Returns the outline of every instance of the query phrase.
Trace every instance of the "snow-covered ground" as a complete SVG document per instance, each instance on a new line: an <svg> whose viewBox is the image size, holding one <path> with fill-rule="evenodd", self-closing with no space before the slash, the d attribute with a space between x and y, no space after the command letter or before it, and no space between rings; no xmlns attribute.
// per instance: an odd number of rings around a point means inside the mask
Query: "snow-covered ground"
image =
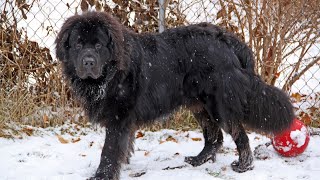
<svg viewBox="0 0 320 180"><path fill-rule="evenodd" d="M320 179L320 136L311 136L309 145L305 152L298 157L286 158L279 156L271 146L262 149L264 153L268 154L268 158L264 160L254 159L255 166L254 170L239 174L232 171L230 165L237 158L235 146L230 136L225 135L223 148L217 155L216 163L208 162L199 167L193 167L183 162L185 156L197 155L203 147L203 138L201 133L193 131L185 132L166 130L158 132L144 132L144 136L136 139L135 153L131 160L131 164L123 166L120 179L155 180L164 180L168 179L179 180L236 179L252 179L256 180L263 179ZM0 179L46 179L83 180L93 175L99 163L101 150L104 142L104 131L100 129L95 130L88 128L77 129L76 127L71 128L74 132L70 132L69 125L52 129L36 129L31 137L27 136L22 139L0 139ZM80 10L79 1L69 0L55 0L51 1L41 1L27 13L28 18L19 22L19 28L25 29L30 39L38 42L41 46L50 48L54 57L54 41L57 32L65 19ZM320 74L319 67L315 66L300 80L294 84L293 92L301 92L305 93L318 92L320 88L318 78ZM252 151L258 146L270 142L270 138L254 133L249 134ZM188 13L188 17L199 17L200 12L194 11ZM211 12L213 7L205 5ZM70 133L61 134L66 131ZM190 18L190 22L195 21ZM209 21L211 19L203 19Z"/></svg>
<svg viewBox="0 0 320 180"><path fill-rule="evenodd" d="M251 171L240 174L232 171L230 165L237 158L235 146L230 136L226 135L224 141L223 148L217 155L216 163L208 162L201 166L197 167L193 167L183 161L185 156L195 155L200 152L203 146L203 138L201 133L196 131L187 131L187 132L168 130L163 130L159 132L142 132L136 140L135 147L135 153L131 159L131 164L123 166L121 173L121 179L151 180L164 180L168 179L177 180L241 179L245 180L250 179L312 179L317 180L320 176L320 137L316 135L311 137L308 147L304 153L297 157L289 158L282 157L276 153L272 146L267 147L263 145L271 140L267 137L254 133L249 133L252 151L259 145L262 145L261 150L266 153L268 158L264 160L255 158L254 162L255 168ZM100 155L104 140L104 131L99 128L95 130L88 128L78 128L74 126L63 126L58 128L44 129L38 129L33 131L33 136L27 136L22 139L0 139L0 179L46 179L83 180L93 175L99 163ZM66 131L70 133L60 133Z"/></svg>

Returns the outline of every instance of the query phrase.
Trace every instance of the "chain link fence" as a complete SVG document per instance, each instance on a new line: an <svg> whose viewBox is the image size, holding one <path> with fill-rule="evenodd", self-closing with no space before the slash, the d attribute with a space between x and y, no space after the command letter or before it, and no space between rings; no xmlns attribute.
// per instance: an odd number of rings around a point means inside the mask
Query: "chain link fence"
<svg viewBox="0 0 320 180"><path fill-rule="evenodd" d="M68 89L61 80L59 63L55 60L54 47L54 42L56 35L65 19L75 14L90 10L107 11L118 17L124 25L136 32L160 32L167 28L203 22L208 22L219 25L236 34L253 49L256 59L256 70L267 83L272 84L288 92L291 96L297 111L297 116L308 124L319 126L320 119L320 14L318 10L319 0L276 0L272 1L262 0L253 1L243 0L132 0L127 1L115 0L54 0L50 1L32 0L2 0L0 4L1 13L0 75L0 109L0 124L7 119L33 119L36 111L41 113L37 116L45 123L49 123L48 118L52 118L54 114L48 115L48 111L59 111L60 107L73 106L70 102L71 94ZM26 109L30 103L34 105L28 111L16 110L17 108ZM49 106L50 110L46 109L39 111L39 107Z"/></svg>

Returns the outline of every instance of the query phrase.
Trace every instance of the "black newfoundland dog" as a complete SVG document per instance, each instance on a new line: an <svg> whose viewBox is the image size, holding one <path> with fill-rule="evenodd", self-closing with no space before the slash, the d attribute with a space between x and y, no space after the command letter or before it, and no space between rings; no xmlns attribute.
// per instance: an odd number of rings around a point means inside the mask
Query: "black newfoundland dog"
<svg viewBox="0 0 320 180"><path fill-rule="evenodd" d="M294 117L293 108L287 95L277 88L267 85L254 72L254 60L251 49L232 34L214 25L205 23L169 29L161 33L149 33L137 34L127 29L109 14L100 12L88 12L83 14L70 17L63 25L56 39L56 55L63 65L65 77L69 80L74 93L81 102L91 122L100 124L106 128L106 135L100 163L95 175L94 179L119 179L119 173L122 163L127 163L133 151L134 132L139 126L151 123L163 116L173 112L180 106L184 106L190 109L203 129L205 141L205 146L198 156L185 158L185 161L195 166L201 165L210 159L214 161L217 150L221 147L223 140L222 129L231 135L236 144L240 159L231 164L233 171L244 172L253 168L252 162L253 158L248 139L243 124L256 130L268 133L275 133L283 130L290 125Z"/></svg>

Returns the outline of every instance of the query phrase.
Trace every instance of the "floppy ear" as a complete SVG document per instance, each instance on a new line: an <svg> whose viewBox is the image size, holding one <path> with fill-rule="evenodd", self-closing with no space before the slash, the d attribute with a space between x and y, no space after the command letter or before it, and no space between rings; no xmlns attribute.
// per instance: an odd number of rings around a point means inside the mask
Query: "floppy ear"
<svg viewBox="0 0 320 180"><path fill-rule="evenodd" d="M112 51L113 58L117 63L119 69L122 70L127 70L129 61L125 60L124 59L125 53L125 49L126 45L124 41L123 27L117 20L117 19L107 13L102 13L97 15L102 19L101 23L104 30L107 34L109 36L110 44L108 44L112 47L113 53Z"/></svg>
<svg viewBox="0 0 320 180"><path fill-rule="evenodd" d="M55 41L56 45L56 54L57 58L61 61L67 61L68 57L69 42L69 38L71 31L71 29L63 26L57 37Z"/></svg>

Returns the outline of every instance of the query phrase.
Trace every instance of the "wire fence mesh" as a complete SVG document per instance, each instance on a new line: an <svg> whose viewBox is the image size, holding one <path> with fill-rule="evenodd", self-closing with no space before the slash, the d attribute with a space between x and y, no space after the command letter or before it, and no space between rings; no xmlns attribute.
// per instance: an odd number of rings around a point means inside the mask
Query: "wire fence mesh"
<svg viewBox="0 0 320 180"><path fill-rule="evenodd" d="M50 1L30 0L5 0L0 2L1 15L0 74L1 95L0 112L0 123L9 117L12 119L17 117L31 117L35 110L24 112L20 111L20 115L12 115L13 109L8 108L8 102L13 107L19 107L23 109L27 104L31 103L38 107L44 104L54 109L69 105L71 95L68 89L61 80L59 64L55 61L54 47L54 40L59 29L66 18L81 12L91 10L111 12L115 16L126 26L137 32L159 32L159 27L168 28L202 22L208 22L222 26L236 34L252 48L255 54L256 62L256 70L265 81L287 91L291 96L297 110L297 115L308 124L319 126L320 112L320 17L318 10L319 0L275 0L271 1L263 0L252 1L242 0L134 0L125 1L117 0L54 0ZM20 103L24 98L24 103L14 104L12 100L6 101L12 97ZM42 113L38 116L43 120L48 119ZM164 16L158 14L161 9Z"/></svg>

